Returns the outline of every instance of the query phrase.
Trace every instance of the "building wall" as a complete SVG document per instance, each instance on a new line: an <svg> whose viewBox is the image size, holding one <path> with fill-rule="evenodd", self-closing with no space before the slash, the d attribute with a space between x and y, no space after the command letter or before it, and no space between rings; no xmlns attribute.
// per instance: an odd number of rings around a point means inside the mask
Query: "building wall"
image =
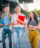
<svg viewBox="0 0 40 48"><path fill-rule="evenodd" d="M30 11L34 9L40 10L40 0L34 0L34 2L33 3L29 3L28 6L28 10Z"/></svg>
<svg viewBox="0 0 40 48"><path fill-rule="evenodd" d="M28 3L18 4L24 9L22 10L26 10L31 11L35 9L40 10L40 0L33 0L33 3Z"/></svg>

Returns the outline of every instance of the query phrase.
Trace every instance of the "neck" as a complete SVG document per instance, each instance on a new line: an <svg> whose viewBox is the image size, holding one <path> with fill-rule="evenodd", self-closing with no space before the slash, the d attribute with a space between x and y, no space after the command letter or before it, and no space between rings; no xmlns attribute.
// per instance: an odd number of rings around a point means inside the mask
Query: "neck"
<svg viewBox="0 0 40 48"><path fill-rule="evenodd" d="M31 19L34 20L34 18Z"/></svg>
<svg viewBox="0 0 40 48"><path fill-rule="evenodd" d="M5 14L8 14L6 11Z"/></svg>
<svg viewBox="0 0 40 48"><path fill-rule="evenodd" d="M16 13L19 15L20 15L20 13Z"/></svg>

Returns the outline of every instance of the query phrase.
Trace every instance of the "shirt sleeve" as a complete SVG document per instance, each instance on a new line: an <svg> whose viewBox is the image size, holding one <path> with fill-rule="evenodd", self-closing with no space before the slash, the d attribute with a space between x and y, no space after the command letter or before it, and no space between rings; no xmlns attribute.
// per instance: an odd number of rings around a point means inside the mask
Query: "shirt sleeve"
<svg viewBox="0 0 40 48"><path fill-rule="evenodd" d="M26 22L26 18L25 16L25 21L23 22Z"/></svg>
<svg viewBox="0 0 40 48"><path fill-rule="evenodd" d="M11 18L11 22L12 24L14 20L13 17L14 15L13 14Z"/></svg>

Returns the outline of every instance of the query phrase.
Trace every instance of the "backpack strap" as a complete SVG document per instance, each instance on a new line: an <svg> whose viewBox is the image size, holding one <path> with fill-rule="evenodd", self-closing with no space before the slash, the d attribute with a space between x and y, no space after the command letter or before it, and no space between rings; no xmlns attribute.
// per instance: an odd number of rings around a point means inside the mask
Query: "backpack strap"
<svg viewBox="0 0 40 48"><path fill-rule="evenodd" d="M11 14L9 12L9 18L11 21Z"/></svg>
<svg viewBox="0 0 40 48"><path fill-rule="evenodd" d="M4 13L2 13L2 19L4 17Z"/></svg>
<svg viewBox="0 0 40 48"><path fill-rule="evenodd" d="M9 12L9 18L11 21L11 14ZM2 13L2 18L4 18L4 13Z"/></svg>

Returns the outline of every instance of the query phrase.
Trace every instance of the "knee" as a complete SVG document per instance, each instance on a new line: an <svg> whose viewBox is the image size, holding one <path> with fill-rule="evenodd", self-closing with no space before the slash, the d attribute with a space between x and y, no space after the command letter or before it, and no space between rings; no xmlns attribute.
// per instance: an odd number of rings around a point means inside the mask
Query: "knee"
<svg viewBox="0 0 40 48"><path fill-rule="evenodd" d="M13 45L17 45L17 42L13 42Z"/></svg>
<svg viewBox="0 0 40 48"><path fill-rule="evenodd" d="M2 44L5 44L5 42L6 41L2 40Z"/></svg>
<svg viewBox="0 0 40 48"><path fill-rule="evenodd" d="M19 43L22 43L22 40L19 40Z"/></svg>
<svg viewBox="0 0 40 48"><path fill-rule="evenodd" d="M15 45L16 45L16 43L12 43Z"/></svg>

